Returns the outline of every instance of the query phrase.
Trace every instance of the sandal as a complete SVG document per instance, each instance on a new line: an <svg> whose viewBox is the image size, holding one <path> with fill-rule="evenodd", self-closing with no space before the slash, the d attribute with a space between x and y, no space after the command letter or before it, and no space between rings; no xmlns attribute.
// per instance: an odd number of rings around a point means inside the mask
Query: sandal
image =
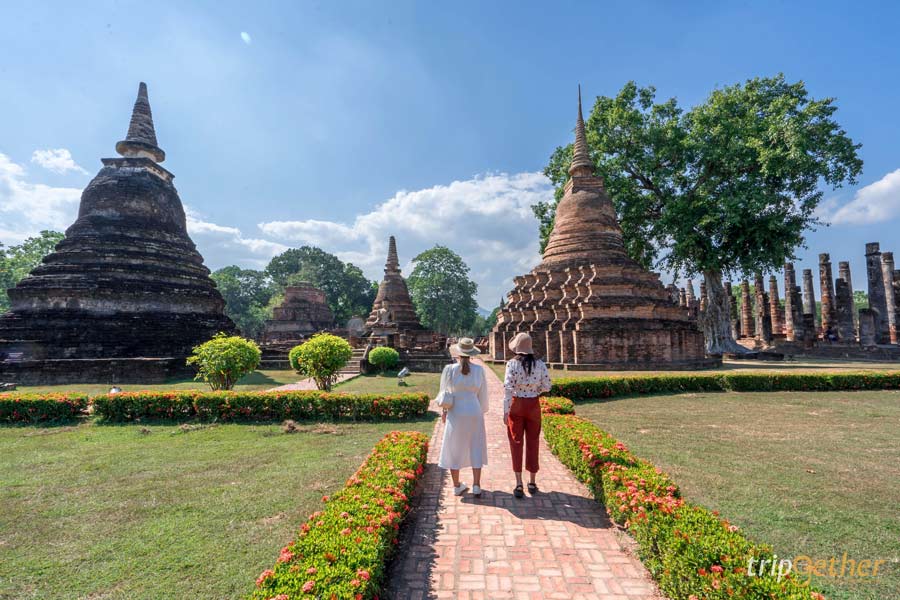
<svg viewBox="0 0 900 600"><path fill-rule="evenodd" d="M519 499L523 498L524 497L523 486L521 485L517 485L514 489L514 496Z"/></svg>
<svg viewBox="0 0 900 600"><path fill-rule="evenodd" d="M533 495L537 493L539 490L538 491L538 487L535 483L531 482L533 483L529 483L527 487L529 494Z"/></svg>

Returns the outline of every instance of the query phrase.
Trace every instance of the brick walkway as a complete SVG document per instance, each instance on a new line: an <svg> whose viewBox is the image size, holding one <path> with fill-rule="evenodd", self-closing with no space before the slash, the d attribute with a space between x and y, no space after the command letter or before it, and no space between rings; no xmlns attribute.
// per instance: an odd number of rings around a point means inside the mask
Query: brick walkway
<svg viewBox="0 0 900 600"><path fill-rule="evenodd" d="M315 382L312 378L307 378L294 383L272 388L267 391L303 391L316 390L318 389ZM348 374L340 374L335 384L341 383L358 376L358 374Z"/></svg>
<svg viewBox="0 0 900 600"><path fill-rule="evenodd" d="M631 540L615 529L602 508L592 499L587 489L553 456L542 439L539 479L540 493L517 501L511 493L514 483L506 434L502 421L503 385L491 369L486 368L491 397L490 411L486 416L489 462L482 474L483 497L476 499L468 492L462 498L453 496L449 473L436 467L444 429L438 420L428 454L428 465L403 532L399 552L388 574L387 597L395 600L418 599L557 599L648 600L661 598L640 560L622 548ZM471 470L465 470L460 478L471 487Z"/></svg>

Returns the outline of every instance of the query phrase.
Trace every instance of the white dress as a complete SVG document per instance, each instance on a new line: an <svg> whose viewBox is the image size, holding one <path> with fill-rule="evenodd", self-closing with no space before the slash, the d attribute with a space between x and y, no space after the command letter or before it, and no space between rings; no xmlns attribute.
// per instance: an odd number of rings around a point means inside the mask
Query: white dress
<svg viewBox="0 0 900 600"><path fill-rule="evenodd" d="M441 380L441 392L448 391L454 395L454 406L449 409L445 426L441 451L438 463L440 467L448 469L479 468L487 464L487 448L484 415L488 409L488 391L483 366L471 364L469 375L463 375L459 364L450 364L443 369Z"/></svg>

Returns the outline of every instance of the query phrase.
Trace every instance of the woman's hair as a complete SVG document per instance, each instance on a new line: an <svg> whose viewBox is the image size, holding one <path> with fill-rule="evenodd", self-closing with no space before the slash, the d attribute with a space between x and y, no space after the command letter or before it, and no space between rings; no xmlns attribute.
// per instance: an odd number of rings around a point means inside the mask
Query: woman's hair
<svg viewBox="0 0 900 600"><path fill-rule="evenodd" d="M470 372L470 357L463 355L458 356L459 363L461 366L461 371L463 375L468 375Z"/></svg>
<svg viewBox="0 0 900 600"><path fill-rule="evenodd" d="M515 360L518 360L521 364L527 375L531 375L535 362L535 358L534 354L520 354L522 353L516 355Z"/></svg>

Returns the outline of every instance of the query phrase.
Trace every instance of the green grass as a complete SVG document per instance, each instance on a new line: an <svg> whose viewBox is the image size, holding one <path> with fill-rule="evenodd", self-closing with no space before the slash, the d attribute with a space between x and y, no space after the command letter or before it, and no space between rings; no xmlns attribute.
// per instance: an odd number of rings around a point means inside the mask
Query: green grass
<svg viewBox="0 0 900 600"><path fill-rule="evenodd" d="M168 425L104 426L89 422L73 427L38 428L24 427L0 428L0 599L74 599L239 598L251 590L257 574L270 566L309 513L321 507L321 496L339 489L383 435L393 429L432 431L432 419L412 423L303 425L299 433L285 435L277 425L176 426Z"/></svg>
<svg viewBox="0 0 900 600"><path fill-rule="evenodd" d="M296 382L304 378L292 370L272 370L270 371L256 371L246 376L240 380L235 389L246 391L260 391L287 384ZM84 384L69 384L38 386L18 386L17 391L29 393L77 392L95 395L107 393L112 385L108 383L86 383ZM171 380L161 384L120 384L119 387L125 391L141 391L146 390L157 391L180 390L211 390L206 382L185 378Z"/></svg>
<svg viewBox="0 0 900 600"><path fill-rule="evenodd" d="M853 560L888 560L877 578L859 579L815 578L830 600L861 599L881 600L900 596L900 443L900 391L873 392L785 393L728 393L638 397L576 405L577 414L590 419L630 447L638 455L648 459L672 475L686 498L715 510L739 526L754 540L771 543L780 557L793 557L799 554L825 559L846 555Z"/></svg>
<svg viewBox="0 0 900 600"><path fill-rule="evenodd" d="M413 373L405 378L406 385L402 386L398 385L398 380L396 376L397 371L390 371L383 375L361 375L338 385L334 387L334 392L349 392L390 394L424 392L433 398L439 392L441 373Z"/></svg>

